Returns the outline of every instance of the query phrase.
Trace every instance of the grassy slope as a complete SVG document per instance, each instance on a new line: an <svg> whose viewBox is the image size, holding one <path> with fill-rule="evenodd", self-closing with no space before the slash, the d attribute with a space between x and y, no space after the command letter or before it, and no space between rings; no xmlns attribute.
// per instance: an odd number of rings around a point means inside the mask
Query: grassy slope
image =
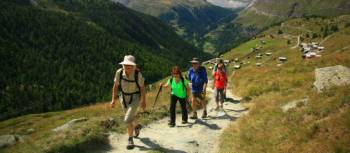
<svg viewBox="0 0 350 153"><path fill-rule="evenodd" d="M301 60L301 53L296 49L292 49L284 43L277 43L261 51L272 50L274 55L271 58L265 57L260 61L264 63L263 67L257 69L255 66L256 59L250 59L251 65L245 65L241 70L237 71L237 77L233 80L235 94L246 97L246 105L250 107L250 111L249 115L239 119L237 124L231 125L224 133L221 137L220 152L241 152L243 153L266 152L272 153L277 152L343 152L349 152L350 132L350 120L348 116L350 115L350 86L332 88L324 93L318 94L312 87L314 80L314 69L327 66L342 65L350 67L350 49L342 50L338 50L350 44L350 28L344 28L344 22L348 22L348 16L324 20L319 19L305 20L297 19L286 22L286 25L298 24L305 27L309 30L315 29L316 34L320 26L331 22L338 23L341 31L336 33L323 44L326 48L322 58L307 60ZM283 113L280 107L291 101L305 98L309 98L309 104L292 109L285 113ZM242 50L238 53L231 52L226 54L226 58L234 59L248 53L247 49L254 44L256 44L256 40L252 40L233 50ZM266 35L271 33L276 34L278 29L282 29L285 34L295 35L305 35L305 31L290 30L279 27L274 27L262 33ZM275 66L278 62L273 58L283 56L288 57L288 62L280 67ZM287 42L284 38L275 35L275 39L265 38L267 42L276 41ZM321 37L314 39L308 39L305 41L320 41ZM248 102L249 98L253 99Z"/></svg>
<svg viewBox="0 0 350 153"><path fill-rule="evenodd" d="M109 102L108 102L98 104L79 108L65 111L44 113L40 114L33 114L19 117L0 122L0 135L9 134L15 134L23 137L24 141L15 145L0 150L3 153L33 153L50 152L54 153L59 152L63 152L74 153L78 152L82 153L99 147L99 145L106 145L107 137L107 132L112 131L122 133L126 132L126 127L123 121L123 114L119 102L114 109L109 107ZM146 124L164 117L167 115L167 109L169 98L167 92L163 91L161 95L160 95L153 113L150 114L144 113L139 114L139 120L142 124ZM81 117L87 117L88 121L80 123L74 126L69 130L55 133L51 130L73 119L79 118ZM147 92L147 112L151 112L153 103L158 89L154 89L159 82L153 84L153 89ZM110 117L113 117L116 121L116 125L109 129L104 128L100 123ZM28 132L27 130L32 128L36 131L33 132Z"/></svg>
<svg viewBox="0 0 350 153"><path fill-rule="evenodd" d="M246 26L251 25L257 26L259 28L264 28L272 24L280 22L285 20L291 17L314 16L335 16L349 13L350 3L346 0L337 0L333 1L319 0L288 0L284 1L274 0L269 0L267 1L257 1L252 7L241 13L237 20L237 22L241 23ZM297 4L293 12L292 9L294 4ZM261 11L257 13L255 10Z"/></svg>

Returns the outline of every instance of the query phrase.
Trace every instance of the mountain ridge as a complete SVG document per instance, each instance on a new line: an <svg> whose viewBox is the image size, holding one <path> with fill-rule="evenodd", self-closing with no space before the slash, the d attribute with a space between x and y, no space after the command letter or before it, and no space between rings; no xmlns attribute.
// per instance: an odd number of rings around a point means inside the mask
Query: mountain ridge
<svg viewBox="0 0 350 153"><path fill-rule="evenodd" d="M182 39L169 27L154 17L139 13L117 4L102 0L84 0L80 1L58 0L27 1L21 0L9 1L0 1L2 7L0 20L1 24L0 48L1 52L0 56L1 60L0 90L1 98L0 102L1 120L11 117L25 114L67 109L110 99L110 92L115 71L119 66L118 62L122 60L124 55L131 54L135 56L142 69L148 70L143 72L147 83L153 82L163 77L167 76L172 66L179 65L182 69L186 68L191 57L197 56L203 59L210 57ZM182 58L185 53L188 58Z"/></svg>

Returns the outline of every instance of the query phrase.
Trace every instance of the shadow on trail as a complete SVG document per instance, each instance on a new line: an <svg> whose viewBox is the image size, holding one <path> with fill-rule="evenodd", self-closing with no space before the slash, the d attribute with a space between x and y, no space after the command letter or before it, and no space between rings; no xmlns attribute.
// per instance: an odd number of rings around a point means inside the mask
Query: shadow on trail
<svg viewBox="0 0 350 153"><path fill-rule="evenodd" d="M195 124L193 123L188 122L187 124L177 125L176 127L180 128L184 128L188 127L189 128L193 128L191 127Z"/></svg>
<svg viewBox="0 0 350 153"><path fill-rule="evenodd" d="M240 100L236 100L232 98L227 98L226 97L225 102L228 102L236 104L240 103Z"/></svg>
<svg viewBox="0 0 350 153"><path fill-rule="evenodd" d="M148 146L149 147L147 147L136 145L134 146L140 149L140 151L159 151L169 153L186 153L185 151L169 149L161 147L160 145L155 143L148 138L137 138L143 143Z"/></svg>
<svg viewBox="0 0 350 153"><path fill-rule="evenodd" d="M206 126L210 129L215 130L220 130L221 128L216 124L210 124L202 120L198 119L194 122L205 126Z"/></svg>
<svg viewBox="0 0 350 153"><path fill-rule="evenodd" d="M226 120L227 119L231 121L235 121L235 120L239 118L237 117L235 117L228 115L226 112L225 115L221 116L209 116L209 118L214 120L217 119L222 120Z"/></svg>
<svg viewBox="0 0 350 153"><path fill-rule="evenodd" d="M240 110L229 109L225 109L225 111L230 112L238 112L236 113L244 112L249 110L249 108L245 108Z"/></svg>

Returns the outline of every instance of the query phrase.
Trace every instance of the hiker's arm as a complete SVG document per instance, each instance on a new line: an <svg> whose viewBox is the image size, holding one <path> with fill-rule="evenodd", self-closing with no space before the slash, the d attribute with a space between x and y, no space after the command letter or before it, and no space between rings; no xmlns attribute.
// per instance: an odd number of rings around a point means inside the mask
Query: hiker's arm
<svg viewBox="0 0 350 153"><path fill-rule="evenodd" d="M145 82L145 77L144 79L141 73L139 73L138 78L138 82L139 82L141 97L140 102L140 106L144 111L146 107L146 97Z"/></svg>
<svg viewBox="0 0 350 153"><path fill-rule="evenodd" d="M111 104L110 102L112 109L115 105L116 98L117 100L118 98L118 90L120 78L119 76L121 72L121 70L117 70L114 78L114 83L112 91L112 99Z"/></svg>
<svg viewBox="0 0 350 153"><path fill-rule="evenodd" d="M141 100L142 98L141 103L141 107L144 111L146 107L146 94L145 87L143 86L140 87L141 93Z"/></svg>
<svg viewBox="0 0 350 153"><path fill-rule="evenodd" d="M188 100L189 102L190 100L190 87L188 82L187 81L186 88L186 93Z"/></svg>
<svg viewBox="0 0 350 153"><path fill-rule="evenodd" d="M115 101L118 97L117 98L118 86L116 82L115 81L113 87L112 92L112 96L111 107L113 108L115 105Z"/></svg>
<svg viewBox="0 0 350 153"><path fill-rule="evenodd" d="M205 67L203 72L204 74L203 73L204 81L205 82L203 86L203 92L206 93L207 83L208 85L208 79L206 70Z"/></svg>
<svg viewBox="0 0 350 153"><path fill-rule="evenodd" d="M215 87L215 82L216 80L214 75L214 78L212 82L213 82L212 87L213 90Z"/></svg>

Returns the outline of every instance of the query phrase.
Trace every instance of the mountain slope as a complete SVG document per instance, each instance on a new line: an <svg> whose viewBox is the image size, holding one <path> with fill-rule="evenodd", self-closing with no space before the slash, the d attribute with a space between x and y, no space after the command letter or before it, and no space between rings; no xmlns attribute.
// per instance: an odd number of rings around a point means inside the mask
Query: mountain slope
<svg viewBox="0 0 350 153"><path fill-rule="evenodd" d="M196 56L203 58L207 56L177 36L171 29L156 18L135 12L120 5L105 0L82 0L78 1L62 0L29 1L23 0L9 1L11 0L0 1L1 10L0 27L0 56L1 60L0 91L1 96L0 107L1 114L0 119L3 119L24 114L66 109L99 101L109 100L115 70L125 54L132 54L136 56L138 62L141 66L147 82L151 82L168 75L171 66L177 64L184 68L191 57Z"/></svg>
<svg viewBox="0 0 350 153"><path fill-rule="evenodd" d="M112 0L121 3L128 7L141 12L152 15L159 18L172 26L176 29L177 33L196 46L203 49L204 41L203 36L210 31L214 29L224 22L228 22L233 20L237 15L237 11L232 10L219 7L211 4L204 0L161 0L157 1L149 0ZM216 52L216 50L213 51L209 50L204 50L212 53Z"/></svg>
<svg viewBox="0 0 350 153"><path fill-rule="evenodd" d="M237 18L230 22L223 24L205 35L206 48L219 48L218 50L226 51L236 46L243 41L245 41L257 34L263 30L273 25L292 18L301 17L321 16L323 17L336 16L350 13L350 1L346 0L337 0L333 1L321 0L286 0L282 1L278 0L254 0L246 9L240 12Z"/></svg>
<svg viewBox="0 0 350 153"><path fill-rule="evenodd" d="M245 97L243 103L249 107L250 114L238 120L238 124L230 126L221 137L220 152L254 153L267 152L271 153L290 152L307 153L314 152L323 153L338 152L342 153L349 152L350 135L349 131L350 127L350 103L350 86L346 85L333 87L319 94L314 87L315 77L315 69L338 65L350 67L350 15L326 18L301 18L289 20L279 25L274 26L259 34L253 39L243 44L224 55L226 59L232 60L238 58L243 64L241 70L233 70L233 63L229 68L237 73L233 82L235 94ZM302 53L297 46L299 37L301 42L309 43L314 42L318 43L326 49L319 53L322 56L309 59L302 59ZM286 57L288 61L281 63L277 58ZM251 48L260 46L258 50L252 52ZM255 56L259 54L263 56L259 59ZM256 67L256 63L262 63L260 67ZM266 56L267 51L272 55Z"/></svg>
<svg viewBox="0 0 350 153"><path fill-rule="evenodd" d="M286 1L272 0L256 0L238 17L237 21L246 25L254 25L259 27L263 27L268 26L273 23L280 22L289 18L297 17L314 16L322 16L326 17L331 16L336 16L350 13L350 1L346 0L337 0L333 1L321 0L290 0ZM272 22L266 22L266 20Z"/></svg>

